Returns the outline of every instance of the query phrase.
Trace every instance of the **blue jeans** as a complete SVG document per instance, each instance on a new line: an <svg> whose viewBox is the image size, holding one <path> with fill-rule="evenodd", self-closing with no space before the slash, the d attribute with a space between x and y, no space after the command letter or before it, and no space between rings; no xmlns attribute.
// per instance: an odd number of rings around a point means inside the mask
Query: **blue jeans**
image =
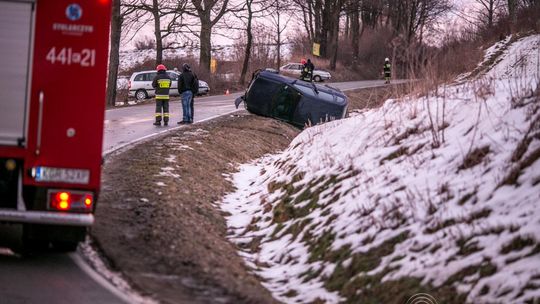
<svg viewBox="0 0 540 304"><path fill-rule="evenodd" d="M182 93L182 101L183 117L183 121L188 122L193 120L192 114L191 111L191 101L193 97L193 93L189 90Z"/></svg>

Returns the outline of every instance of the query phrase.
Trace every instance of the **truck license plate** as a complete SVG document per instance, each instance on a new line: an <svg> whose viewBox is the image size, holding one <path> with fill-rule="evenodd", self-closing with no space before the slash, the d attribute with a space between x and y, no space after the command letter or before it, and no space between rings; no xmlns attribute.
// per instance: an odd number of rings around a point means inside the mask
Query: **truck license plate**
<svg viewBox="0 0 540 304"><path fill-rule="evenodd" d="M49 167L37 167L36 170L35 180L41 182L61 182L79 184L88 184L89 182L90 173L89 170L79 169L53 168Z"/></svg>

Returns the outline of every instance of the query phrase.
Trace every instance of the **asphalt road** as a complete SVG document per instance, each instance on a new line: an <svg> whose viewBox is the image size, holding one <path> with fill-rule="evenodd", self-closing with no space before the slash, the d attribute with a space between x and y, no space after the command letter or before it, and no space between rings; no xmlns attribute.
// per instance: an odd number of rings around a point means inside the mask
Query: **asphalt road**
<svg viewBox="0 0 540 304"><path fill-rule="evenodd" d="M148 104L136 106L113 109L106 112L104 141L103 149L105 153L121 147L141 138L153 136L178 127L176 123L182 119L182 115L181 104L179 100L172 100L169 107L171 117L168 127L157 127L153 125L155 106L154 104ZM217 116L236 111L234 104L234 100L244 92L226 95L203 97L196 97L194 105L194 118L195 122L211 119ZM358 81L334 83L327 84L343 91L365 88L381 86L385 85L383 80L371 80L369 81ZM404 81L394 81L394 83L402 82Z"/></svg>
<svg viewBox="0 0 540 304"><path fill-rule="evenodd" d="M84 263L77 254L59 254L49 253L36 256L23 258L9 254L0 255L0 304L20 304L43 303L66 304L90 304L103 303L112 304L129 303L128 299L122 300L112 286L106 287L107 283L95 278L87 272L83 271Z"/></svg>
<svg viewBox="0 0 540 304"><path fill-rule="evenodd" d="M87 304L104 303L111 304L131 302L128 298L103 279L88 266L77 253L67 254L59 254L49 253L31 257L21 257L13 254L8 250L0 248L0 304L39 303L53 303L57 304L70 303ZM172 101L170 105L171 119L169 127L157 127L152 125L154 118L154 105L150 104L106 110L105 130L103 150L105 154L142 138L148 137L182 127L175 124L181 119L181 106L179 101ZM195 98L195 122L211 119L215 117L236 111L234 100L243 93L235 93L228 95L201 97ZM383 81L361 81L336 83L328 84L343 91L384 85Z"/></svg>

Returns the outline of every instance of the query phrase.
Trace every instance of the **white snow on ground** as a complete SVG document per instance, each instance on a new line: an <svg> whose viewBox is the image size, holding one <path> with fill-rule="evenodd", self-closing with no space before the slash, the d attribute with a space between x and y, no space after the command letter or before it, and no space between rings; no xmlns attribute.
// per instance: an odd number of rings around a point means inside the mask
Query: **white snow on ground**
<svg viewBox="0 0 540 304"><path fill-rule="evenodd" d="M305 129L283 153L262 158L250 164L242 165L232 179L238 190L223 198L222 209L232 215L227 218L232 240L242 248L252 241L260 239L259 250L244 249L240 253L278 300L288 303L308 303L318 298L332 304L344 299L341 294L327 290L323 284L338 265L323 259L309 260L309 246L304 242L309 231L311 241L329 233L336 236L330 240L333 251L350 245L352 253L364 253L403 233L408 233L406 240L396 244L393 253L383 257L379 266L366 274L372 275L391 269L382 280L392 280L407 276L423 278L422 282L437 287L459 272L474 266L494 270L481 275L475 271L453 284L472 303L521 303L528 299L540 299L540 210L537 206L540 198L540 99L534 95L540 81L540 36L534 34L511 43L488 73L468 82L439 88L422 97L387 101L381 108L365 111L353 117ZM284 188L275 185L294 186L289 206L296 208L310 206L309 195L304 199L300 198L305 189L311 188L311 194L321 190L313 208L301 216L283 221L280 228L274 215L285 194ZM307 224L295 238L287 229L307 220ZM310 269L323 271L309 280L300 275ZM516 183L508 178L512 172L517 173ZM341 265L348 266L350 259Z"/></svg>
<svg viewBox="0 0 540 304"><path fill-rule="evenodd" d="M152 60L156 58L156 53L155 49L149 49L145 50L136 50L120 51L120 62L119 69L120 71L127 70L135 66L143 63L149 60ZM191 54L183 50L164 50L163 55L163 59L170 59L178 57L185 57Z"/></svg>
<svg viewBox="0 0 540 304"><path fill-rule="evenodd" d="M170 154L166 159L166 161L172 163L176 163L176 156L172 154Z"/></svg>
<svg viewBox="0 0 540 304"><path fill-rule="evenodd" d="M126 50L120 52L120 59L119 70L122 71L128 70L149 60L155 60L156 56L156 49L147 49L145 50ZM176 49L172 50L168 49L163 51L163 59L168 60L168 59L185 58L192 58L198 62L199 50L194 48L192 49L187 48L185 49ZM233 46L214 46L212 52L212 58L230 58L235 51Z"/></svg>
<svg viewBox="0 0 540 304"><path fill-rule="evenodd" d="M163 176L170 177L178 179L180 178L180 175L176 173L174 173L175 169L176 168L168 167L163 167L165 168L161 168L161 171L156 175L159 176Z"/></svg>

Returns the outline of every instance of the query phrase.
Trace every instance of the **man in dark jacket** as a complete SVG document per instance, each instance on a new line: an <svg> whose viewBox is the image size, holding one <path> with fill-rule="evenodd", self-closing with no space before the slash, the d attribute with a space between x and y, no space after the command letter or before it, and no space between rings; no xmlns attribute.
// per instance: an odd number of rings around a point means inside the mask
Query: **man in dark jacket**
<svg viewBox="0 0 540 304"><path fill-rule="evenodd" d="M188 124L193 123L193 96L197 93L198 89L198 81L197 77L191 70L190 66L186 63L184 63L182 68L182 72L178 80L178 89L182 99L183 119L182 121L178 122L178 124Z"/></svg>
<svg viewBox="0 0 540 304"><path fill-rule="evenodd" d="M156 67L157 73L152 82L152 85L155 90L156 100L155 120L154 125L159 126L161 125L162 117L163 116L164 127L168 125L169 117L169 93L172 82L170 76L166 72L166 68L162 63Z"/></svg>

